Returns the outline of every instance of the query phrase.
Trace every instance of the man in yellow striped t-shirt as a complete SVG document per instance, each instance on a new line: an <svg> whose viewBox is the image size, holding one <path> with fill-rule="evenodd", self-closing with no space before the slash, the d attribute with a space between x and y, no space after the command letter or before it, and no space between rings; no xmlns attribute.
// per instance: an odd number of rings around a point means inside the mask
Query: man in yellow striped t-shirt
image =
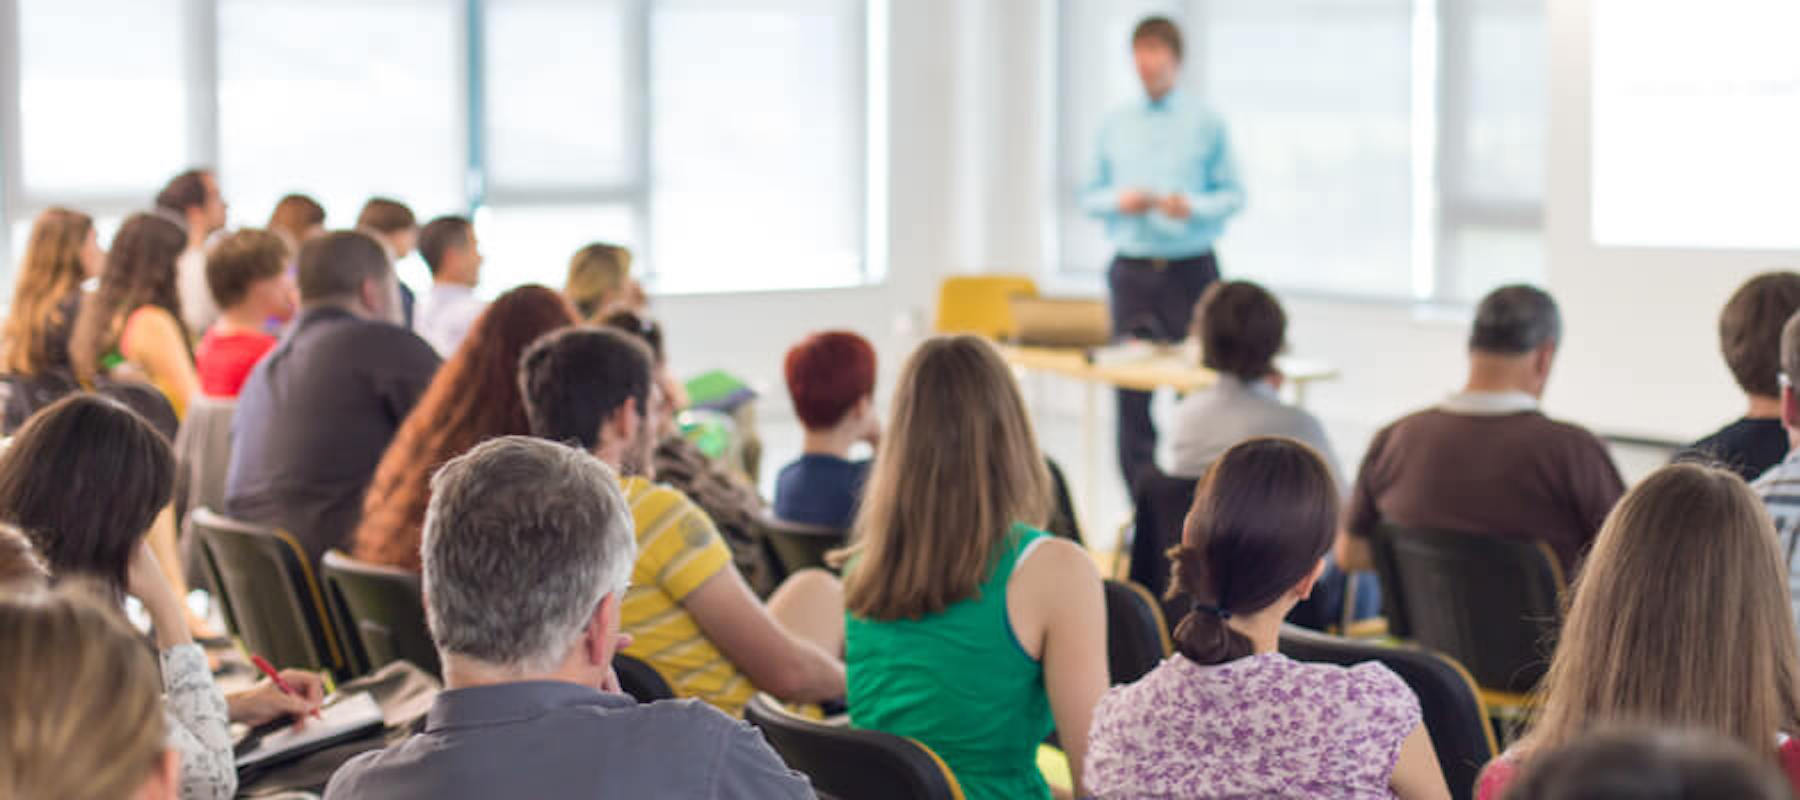
<svg viewBox="0 0 1800 800"><path fill-rule="evenodd" d="M622 629L634 639L624 652L651 665L680 696L700 698L735 716L759 688L789 702L813 702L843 697L842 626L840 588L835 578L818 570L799 573L776 591L765 608L733 565L730 552L707 515L680 491L651 482L651 465L659 414L665 414L650 352L639 342L613 329L572 328L547 335L529 349L519 365L521 386L534 436L577 444L616 468L635 523L639 554L621 611Z"/></svg>

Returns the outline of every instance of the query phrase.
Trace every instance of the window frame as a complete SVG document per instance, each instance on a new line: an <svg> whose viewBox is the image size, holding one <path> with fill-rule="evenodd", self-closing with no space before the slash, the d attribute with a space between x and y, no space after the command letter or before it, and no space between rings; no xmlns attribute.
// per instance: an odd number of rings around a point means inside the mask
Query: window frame
<svg viewBox="0 0 1800 800"><path fill-rule="evenodd" d="M1464 134L1474 121L1467 97L1459 90L1471 81L1470 42L1480 0L1412 0L1412 193L1410 257L1411 292L1405 296L1357 294L1307 285L1280 285L1292 295L1339 301L1434 307L1463 307L1471 302L1455 295L1464 264L1456 250L1457 234L1469 228L1544 233L1544 197L1525 201L1487 194L1461 180L1469 157L1464 151ZM1085 162L1068 163L1062 155L1068 139L1085 133L1066 129L1067 116L1061 100L1070 96L1070 79L1065 50L1071 43L1072 5L1097 0L1056 0L1047 47L1055 92L1049 114L1050 182L1059 196L1046 204L1049 280L1062 285L1091 283L1099 274L1099 265L1070 264L1064 256L1063 227L1084 222L1066 216L1084 179ZM1206 0L1177 0L1176 21L1185 28L1205 30L1209 4ZM1206 86L1206 62L1184 63L1182 79L1190 85ZM1246 186L1255 205L1256 186Z"/></svg>
<svg viewBox="0 0 1800 800"><path fill-rule="evenodd" d="M632 109L625 124L635 166L625 180L581 186L538 186L492 180L487 160L488 134L486 59L486 22L489 4L505 0L445 0L460 18L460 38L445 45L458 49L463 72L458 78L467 101L461 110L465 154L460 164L445 165L463 175L462 205L471 216L485 207L625 205L636 218L635 261L648 266L644 278L653 282L658 271L651 238L651 210L654 191L652 109L652 30L655 0L621 0L629 17L628 60L633 70L626 83ZM855 0L856 28L862 33L854 55L862 69L860 103L850 133L861 154L862 169L851 192L860 202L854 218L861 256L859 272L849 281L824 287L721 289L728 293L788 291L867 286L885 280L887 231L887 118L888 0ZM121 216L146 208L157 186L131 192L33 191L23 184L20 110L17 102L0 102L0 253L6 260L0 295L9 292L15 265L11 227L53 205L73 206L98 218ZM192 45L184 48L183 72L188 100L185 135L187 163L219 168L220 146L218 0L181 0L182 33ZM0 90L0 98L17 99L22 77L19 52L20 0L0 0Z"/></svg>

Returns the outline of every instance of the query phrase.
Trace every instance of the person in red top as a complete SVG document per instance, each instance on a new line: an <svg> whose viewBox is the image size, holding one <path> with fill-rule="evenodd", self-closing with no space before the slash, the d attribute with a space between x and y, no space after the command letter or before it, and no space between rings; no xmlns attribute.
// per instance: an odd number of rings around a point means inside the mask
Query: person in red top
<svg viewBox="0 0 1800 800"><path fill-rule="evenodd" d="M206 273L210 291L221 312L220 318L205 333L194 355L203 393L209 397L235 398L255 365L278 341L265 328L270 320L287 320L294 315L298 296L287 270L288 248L280 237L265 230L243 229L230 235L208 255Z"/></svg>

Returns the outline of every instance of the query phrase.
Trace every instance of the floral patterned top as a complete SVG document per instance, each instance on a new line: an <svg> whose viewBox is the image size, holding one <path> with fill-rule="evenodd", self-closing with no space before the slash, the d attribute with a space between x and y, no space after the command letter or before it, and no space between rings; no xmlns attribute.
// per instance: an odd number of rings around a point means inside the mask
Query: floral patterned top
<svg viewBox="0 0 1800 800"><path fill-rule="evenodd" d="M180 754L180 797L184 800L229 800L236 792L238 783L225 698L214 682L203 650L196 644L182 644L160 652L165 696L165 718L169 747Z"/></svg>
<svg viewBox="0 0 1800 800"><path fill-rule="evenodd" d="M1373 662L1351 668L1298 662L1273 652L1250 656L1220 665L1203 666L1175 654L1135 684L1113 687L1097 706L1091 727L1085 784L1092 795L1103 798L1392 798L1390 782L1403 740L1422 722L1419 702L1407 685L1387 668Z"/></svg>

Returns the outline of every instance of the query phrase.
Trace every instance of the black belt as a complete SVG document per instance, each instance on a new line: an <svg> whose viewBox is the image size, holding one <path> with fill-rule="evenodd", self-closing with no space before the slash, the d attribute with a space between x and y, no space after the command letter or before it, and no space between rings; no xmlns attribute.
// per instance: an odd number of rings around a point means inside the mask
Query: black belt
<svg viewBox="0 0 1800 800"><path fill-rule="evenodd" d="M1129 267L1147 267L1160 272L1171 266L1181 267L1201 264L1213 255L1209 252L1202 255L1182 258L1146 258L1122 256L1114 256L1117 262Z"/></svg>

